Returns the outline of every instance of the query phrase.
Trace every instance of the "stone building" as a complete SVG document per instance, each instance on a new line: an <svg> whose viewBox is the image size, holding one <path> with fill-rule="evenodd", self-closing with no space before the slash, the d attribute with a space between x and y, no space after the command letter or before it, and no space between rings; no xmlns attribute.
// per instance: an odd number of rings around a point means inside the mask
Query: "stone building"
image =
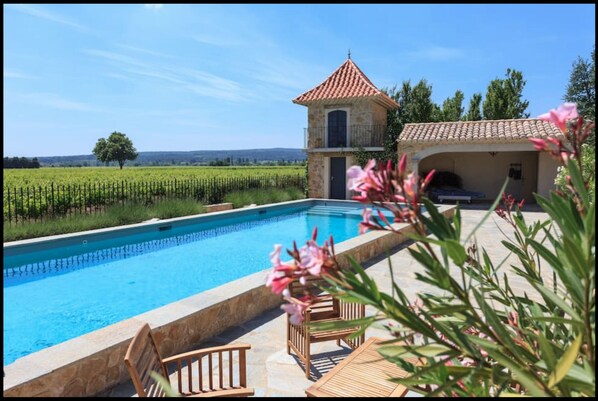
<svg viewBox="0 0 598 401"><path fill-rule="evenodd" d="M462 179L462 188L483 193L482 201L494 201L508 176L509 180L505 192L512 195L517 199L525 199L529 203L534 202L533 192L547 197L550 191L555 189L554 181L557 174L558 163L546 153L536 151L529 139L555 137L566 140L556 125L539 119L508 119L502 120L464 121L450 122L406 124L398 139L398 153L408 155L408 165L422 176L432 169L454 173Z"/></svg>
<svg viewBox="0 0 598 401"><path fill-rule="evenodd" d="M422 175L433 169L453 173L462 179L462 188L484 194L482 201L494 200L506 179L510 177L506 192L518 199L525 198L527 202L534 202L533 193L548 196L549 191L553 190L558 164L548 154L536 152L529 138L565 137L554 124L537 119L511 119L507 120L491 120L406 124L398 139L398 154L408 154L409 169ZM398 104L375 86L349 57L341 66L319 85L297 97L292 102L308 107L308 126L305 130L305 147L308 157L308 196L313 198L350 199L351 195L346 184L346 169L357 162L353 154L360 148L370 151L384 151L383 137L386 131L387 111L398 108Z"/></svg>
<svg viewBox="0 0 598 401"><path fill-rule="evenodd" d="M294 103L306 106L308 110L308 126L305 130L305 147L307 152L309 173L308 182L308 196L314 198L351 199L346 183L346 171L352 164L357 164L353 155L360 148L371 151L383 151L383 137L386 130L387 110L400 107L397 103L376 87L349 57L346 61L323 82L294 99Z"/></svg>

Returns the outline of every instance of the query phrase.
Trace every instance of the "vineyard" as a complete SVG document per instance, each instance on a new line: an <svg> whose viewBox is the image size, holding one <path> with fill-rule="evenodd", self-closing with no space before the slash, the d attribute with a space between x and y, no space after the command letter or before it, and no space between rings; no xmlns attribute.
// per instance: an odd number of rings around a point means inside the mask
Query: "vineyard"
<svg viewBox="0 0 598 401"><path fill-rule="evenodd" d="M221 203L228 193L239 190L276 188L283 189L294 187L302 189L306 188L305 167L284 166L286 167L150 167L129 168L121 170L109 168L46 168L31 170L4 170L3 201L4 222L11 224L27 221L40 221L52 217L79 214L101 213L109 206L117 204L134 204L148 205L167 199L193 199L204 204Z"/></svg>
<svg viewBox="0 0 598 401"><path fill-rule="evenodd" d="M14 188L55 185L102 184L122 183L122 181L131 182L151 181L155 182L177 180L216 178L231 178L265 176L305 176L305 166L300 166L246 167L126 167L122 170L111 167L84 167L80 168L68 167L43 168L39 169L3 169L3 188Z"/></svg>

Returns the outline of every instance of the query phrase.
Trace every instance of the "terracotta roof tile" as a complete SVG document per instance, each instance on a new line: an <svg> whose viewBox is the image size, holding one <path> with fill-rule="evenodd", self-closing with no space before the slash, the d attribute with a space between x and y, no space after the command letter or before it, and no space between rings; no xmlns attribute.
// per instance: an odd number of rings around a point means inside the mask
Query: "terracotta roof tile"
<svg viewBox="0 0 598 401"><path fill-rule="evenodd" d="M297 104L306 105L317 101L333 99L346 99L360 97L372 97L376 98L388 108L399 108L398 104L375 86L351 59L348 59L323 82L317 86L294 99L293 102Z"/></svg>
<svg viewBox="0 0 598 401"><path fill-rule="evenodd" d="M412 123L406 124L398 140L402 144L425 143L481 143L500 143L507 142L511 143L524 142L532 138L545 138L549 136L564 137L556 125L549 122L537 119L512 119L510 120L490 120L458 122L423 123Z"/></svg>

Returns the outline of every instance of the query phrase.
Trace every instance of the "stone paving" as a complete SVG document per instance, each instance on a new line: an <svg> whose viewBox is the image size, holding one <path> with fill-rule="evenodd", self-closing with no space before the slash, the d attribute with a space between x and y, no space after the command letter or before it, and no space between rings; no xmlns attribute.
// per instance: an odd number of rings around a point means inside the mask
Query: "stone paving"
<svg viewBox="0 0 598 401"><path fill-rule="evenodd" d="M312 345L312 367L309 380L305 378L304 365L293 355L288 355L286 351L286 317L279 308L275 308L246 323L241 326L227 331L198 347L204 347L240 341L251 344L252 348L247 355L247 366L248 384L255 388L255 396L268 397L304 397L307 388L346 357L352 351L344 344L339 348L334 341ZM510 232L508 225L493 213L476 232L478 247L484 247L495 262L508 258L502 269L507 272L510 264L517 264L516 259L499 242L504 238L499 228L506 233ZM405 248L414 244L408 244L395 248L389 252L397 282L410 297L421 291L430 289L426 285L415 280L415 272L421 270L421 266L411 257ZM383 255L364 264L368 273L372 277L383 291L390 291L390 275L387 258ZM484 206L464 205L462 212L463 233L468 233L479 223L486 212ZM102 395L116 397L131 396L135 394L132 384L128 382ZM526 206L524 214L528 223L537 220L544 220L548 217L534 205ZM509 278L513 287L523 291L527 286L513 273ZM386 333L380 329L368 329L365 337L378 336L386 337ZM366 308L366 315L374 314L374 310Z"/></svg>

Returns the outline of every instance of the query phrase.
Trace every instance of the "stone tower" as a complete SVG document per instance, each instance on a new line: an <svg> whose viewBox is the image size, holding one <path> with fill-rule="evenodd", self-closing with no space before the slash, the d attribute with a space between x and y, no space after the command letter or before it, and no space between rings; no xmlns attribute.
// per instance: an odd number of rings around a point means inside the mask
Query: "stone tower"
<svg viewBox="0 0 598 401"><path fill-rule="evenodd" d="M383 139L386 128L388 110L399 108L398 104L375 86L349 57L346 61L329 76L325 81L294 99L294 103L306 106L308 110L308 126L305 130L305 147L308 157L309 170L308 185L308 193L310 198L350 199L350 195L346 184L346 169L356 163L354 153L360 148L370 151L383 151Z"/></svg>

